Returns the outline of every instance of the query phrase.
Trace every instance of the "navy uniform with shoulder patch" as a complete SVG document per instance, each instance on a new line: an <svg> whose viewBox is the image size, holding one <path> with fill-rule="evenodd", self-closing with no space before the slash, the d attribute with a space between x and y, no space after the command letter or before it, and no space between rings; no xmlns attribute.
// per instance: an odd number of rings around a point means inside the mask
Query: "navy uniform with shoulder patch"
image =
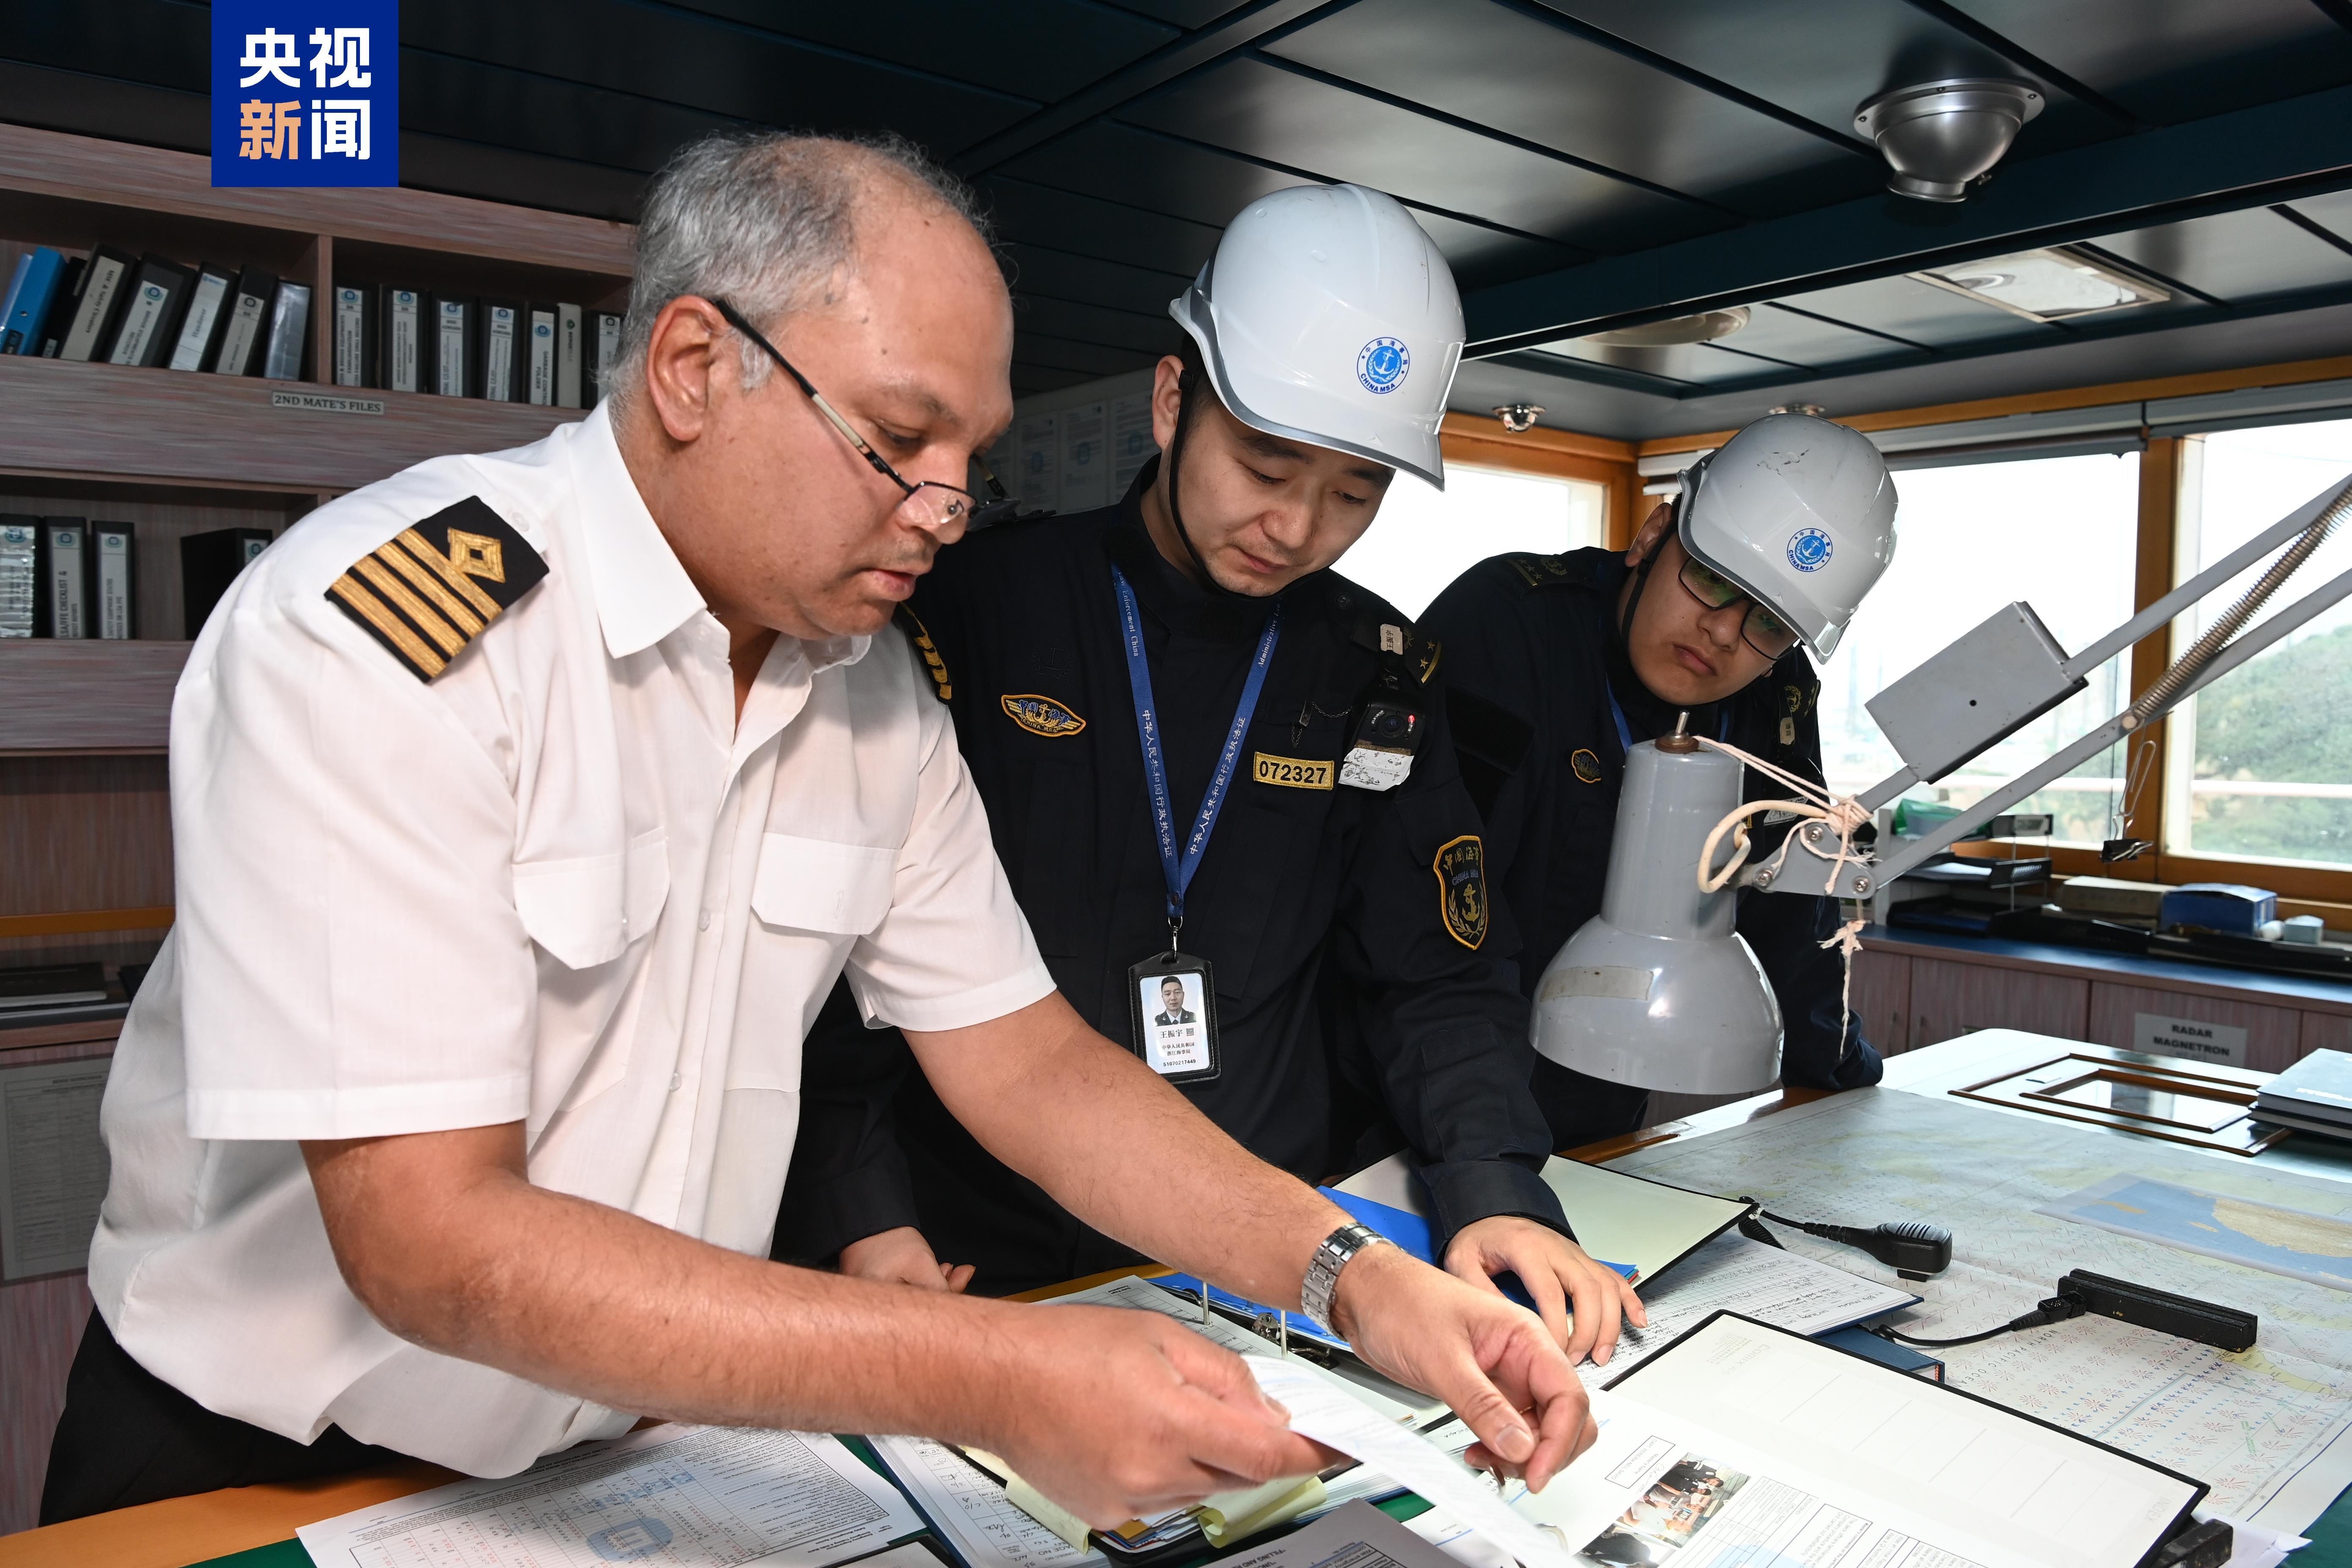
<svg viewBox="0 0 2352 1568"><path fill-rule="evenodd" d="M1653 697L1633 674L1613 621L1626 571L1622 553L1591 548L1558 555L1500 555L1474 566L1436 598L1422 625L1445 644L1454 736L1463 775L1487 824L1486 872L1518 924L1518 984L1529 995L1553 954L1601 905L1625 750L1609 699L1613 689L1634 742L1672 731L1676 710ZM1858 1016L1841 1036L1843 970L1839 956L1816 945L1839 924L1833 900L1752 891L1742 895L1737 927L1759 956L1780 1002L1786 1034L1782 1079L1794 1086L1837 1089L1877 1082L1880 1058L1863 1037ZM1692 712L1692 725L1809 779L1822 777L1816 710L1820 684L1801 647L1724 703ZM1534 1079L1556 1141L1564 1149L1641 1126L1648 1094L1538 1061ZM1787 827L1767 822L1753 855L1768 855ZM1768 778L1748 777L1748 799L1778 793Z"/></svg>
<svg viewBox="0 0 2352 1568"><path fill-rule="evenodd" d="M1213 966L1221 1059L1214 1078L1177 1084L1195 1105L1259 1156L1313 1181L1407 1143L1431 1163L1442 1239L1473 1220L1507 1213L1567 1228L1538 1171L1549 1148L1530 1096L1526 1005L1496 956L1515 942L1492 895L1483 828L1457 774L1438 674L1444 652L1382 601L1328 571L1286 590L1281 631L1225 801L1186 898L1181 948ZM1271 602L1209 595L1163 561L1145 532L1138 500L1156 470L1149 466L1116 508L998 526L946 550L902 618L951 712L1003 864L1059 988L1085 1019L1116 1041L1130 1038L1130 966L1167 946L1164 897L1112 567L1134 588L1178 822L1191 825L1232 722ZM776 1255L814 1260L879 1230L918 1224L943 1259L979 1266L975 1289L1012 1291L1134 1261L1135 1253L1089 1229L979 1147L917 1074L887 1069L845 994L837 991L804 1047L803 1126Z"/></svg>

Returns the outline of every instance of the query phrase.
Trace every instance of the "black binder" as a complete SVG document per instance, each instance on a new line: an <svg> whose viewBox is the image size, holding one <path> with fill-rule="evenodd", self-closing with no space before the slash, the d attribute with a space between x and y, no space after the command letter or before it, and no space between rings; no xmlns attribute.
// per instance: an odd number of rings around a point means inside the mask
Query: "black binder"
<svg viewBox="0 0 2352 1568"><path fill-rule="evenodd" d="M515 402L523 400L527 390L527 311L520 302L486 299L479 303L478 313L478 330L475 335L476 365L472 379L477 395L491 401Z"/></svg>
<svg viewBox="0 0 2352 1568"><path fill-rule="evenodd" d="M269 325L269 312L278 282L275 275L262 268L248 266L243 268L234 288L212 369L217 374L252 376L259 373Z"/></svg>
<svg viewBox="0 0 2352 1568"><path fill-rule="evenodd" d="M619 357L624 316L610 312L598 311L590 313L584 340L586 359L583 374L583 403L592 408L602 400L605 391L604 381Z"/></svg>
<svg viewBox="0 0 2352 1568"><path fill-rule="evenodd" d="M275 537L268 529L233 528L182 536L180 542L183 574L184 637L196 638L206 619L242 571Z"/></svg>
<svg viewBox="0 0 2352 1568"><path fill-rule="evenodd" d="M79 518L43 518L37 534L35 609L36 637L78 639L91 637L94 632L90 612L92 564L85 521Z"/></svg>
<svg viewBox="0 0 2352 1568"><path fill-rule="evenodd" d="M142 259L126 291L128 299L106 356L109 363L153 367L165 363L176 342L176 334L194 280L191 269L152 254Z"/></svg>
<svg viewBox="0 0 2352 1568"><path fill-rule="evenodd" d="M136 637L136 544L133 525L128 522L94 521L89 526L86 546L91 564L90 573L92 636L103 640L129 640Z"/></svg>
<svg viewBox="0 0 2352 1568"><path fill-rule="evenodd" d="M388 390L416 393L427 386L426 360L430 351L426 341L425 320L426 298L421 291L387 285L383 290L380 320L381 345L377 360L381 373L379 384Z"/></svg>
<svg viewBox="0 0 2352 1568"><path fill-rule="evenodd" d="M478 334L477 301L468 296L436 295L429 298L433 342L430 361L433 376L425 389L446 396L463 397L476 395L477 384L472 371L476 356L474 342Z"/></svg>
<svg viewBox="0 0 2352 1568"><path fill-rule="evenodd" d="M221 335L236 278L234 268L207 262L197 268L172 351L163 363L174 371L196 372L205 369Z"/></svg>
<svg viewBox="0 0 2352 1568"><path fill-rule="evenodd" d="M272 299L268 332L264 347L262 374L266 378L293 381L303 379L303 372L310 357L309 322L311 286L280 279Z"/></svg>
<svg viewBox="0 0 2352 1568"><path fill-rule="evenodd" d="M335 286L333 309L334 384L341 386L369 387L379 385L376 333L379 287L372 283L340 281Z"/></svg>
<svg viewBox="0 0 2352 1568"><path fill-rule="evenodd" d="M76 361L101 359L100 348L110 343L128 297L130 280L138 265L134 256L109 245L94 248L78 280L68 327L62 335L58 358Z"/></svg>

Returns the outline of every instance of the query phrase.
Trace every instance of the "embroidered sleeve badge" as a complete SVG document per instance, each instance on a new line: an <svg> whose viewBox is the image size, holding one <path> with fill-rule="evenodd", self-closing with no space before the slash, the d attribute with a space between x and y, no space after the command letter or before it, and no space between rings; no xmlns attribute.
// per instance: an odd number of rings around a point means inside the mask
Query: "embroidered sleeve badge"
<svg viewBox="0 0 2352 1568"><path fill-rule="evenodd" d="M1596 752L1588 748L1578 748L1570 753L1570 766L1575 777L1586 784L1600 784L1603 775L1601 762Z"/></svg>
<svg viewBox="0 0 2352 1568"><path fill-rule="evenodd" d="M1489 907L1485 879L1483 843L1475 835L1454 837L1438 849L1432 867L1439 883L1441 916L1447 931L1464 946L1475 950L1480 946L1488 929Z"/></svg>
<svg viewBox="0 0 2352 1568"><path fill-rule="evenodd" d="M544 559L478 497L471 497L409 527L346 570L327 588L327 596L424 682L435 680L468 644L548 574Z"/></svg>
<svg viewBox="0 0 2352 1568"><path fill-rule="evenodd" d="M1066 706L1053 699L1036 694L1006 694L1000 698L1002 710L1024 730L1050 739L1076 735L1086 728L1086 721Z"/></svg>

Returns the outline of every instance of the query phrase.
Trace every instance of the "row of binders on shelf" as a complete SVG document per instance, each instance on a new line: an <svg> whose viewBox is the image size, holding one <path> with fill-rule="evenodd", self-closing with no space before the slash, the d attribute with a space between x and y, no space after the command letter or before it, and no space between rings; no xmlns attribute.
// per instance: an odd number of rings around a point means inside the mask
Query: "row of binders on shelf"
<svg viewBox="0 0 2352 1568"><path fill-rule="evenodd" d="M337 282L333 302L334 384L582 409L596 404L601 374L619 353L623 317L574 304L509 301L357 282Z"/></svg>
<svg viewBox="0 0 2352 1568"><path fill-rule="evenodd" d="M136 257L110 246L99 246L86 258L68 258L42 246L19 258L0 309L0 353L292 380L301 377L311 303L311 288L253 266L232 268L207 263L193 268L156 255Z"/></svg>
<svg viewBox="0 0 2352 1568"><path fill-rule="evenodd" d="M131 523L0 514L0 640L32 638L130 640L141 636L137 608L137 539ZM269 530L238 527L182 536L179 541L186 637L193 637L236 577L275 537Z"/></svg>

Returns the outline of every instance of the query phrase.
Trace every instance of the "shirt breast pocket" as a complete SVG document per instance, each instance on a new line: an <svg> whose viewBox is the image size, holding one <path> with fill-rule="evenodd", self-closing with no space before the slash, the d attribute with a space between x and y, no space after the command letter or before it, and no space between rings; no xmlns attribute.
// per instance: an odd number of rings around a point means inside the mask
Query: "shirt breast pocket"
<svg viewBox="0 0 2352 1568"><path fill-rule="evenodd" d="M652 931L667 900L669 869L665 830L656 828L634 839L624 852L518 863L513 868L514 896L521 924L533 942L567 968L584 971L619 959L632 942Z"/></svg>
<svg viewBox="0 0 2352 1568"><path fill-rule="evenodd" d="M862 936L879 927L891 904L896 854L892 849L771 833L765 836L755 878L751 901L754 913L769 927L839 936Z"/></svg>

